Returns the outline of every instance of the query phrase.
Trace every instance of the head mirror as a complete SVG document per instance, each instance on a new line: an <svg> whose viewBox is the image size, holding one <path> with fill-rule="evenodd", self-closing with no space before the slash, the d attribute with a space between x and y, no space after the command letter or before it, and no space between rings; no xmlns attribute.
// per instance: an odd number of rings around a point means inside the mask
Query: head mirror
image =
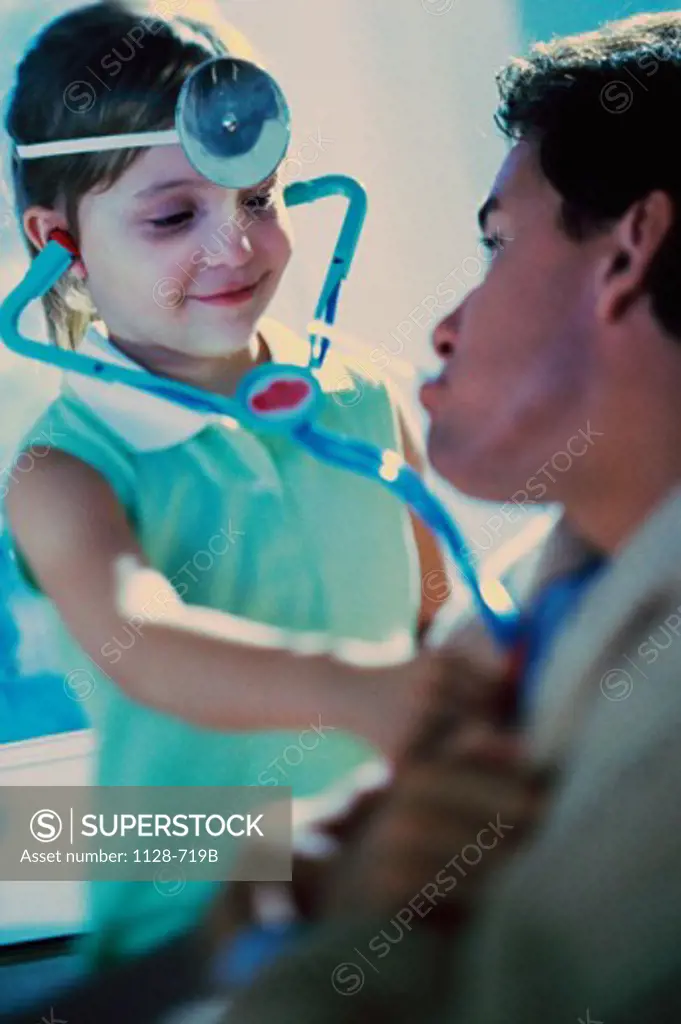
<svg viewBox="0 0 681 1024"><path fill-rule="evenodd" d="M252 187L270 177L285 155L290 140L290 112L282 92L269 74L257 66L245 60L220 56L197 67L184 83L177 105L176 128L185 153L196 170L210 180L224 187L235 189Z"/></svg>
<svg viewBox="0 0 681 1024"><path fill-rule="evenodd" d="M194 69L184 82L177 101L174 129L86 137L16 145L16 155L27 160L75 153L98 152L133 147L161 146L180 143L192 166L203 176L221 186L234 189L252 188L272 175L285 155L290 139L290 112L284 96L274 79L260 67L243 59L222 56L208 59Z"/></svg>

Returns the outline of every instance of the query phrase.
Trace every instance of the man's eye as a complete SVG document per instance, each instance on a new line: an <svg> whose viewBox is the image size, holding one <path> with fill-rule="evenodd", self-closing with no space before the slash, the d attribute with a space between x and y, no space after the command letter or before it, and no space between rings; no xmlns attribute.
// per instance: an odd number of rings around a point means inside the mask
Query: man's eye
<svg viewBox="0 0 681 1024"><path fill-rule="evenodd" d="M178 227L189 221L193 216L192 211L181 211L162 218L150 219L149 223L160 229Z"/></svg>
<svg viewBox="0 0 681 1024"><path fill-rule="evenodd" d="M480 243L485 250L491 253L495 253L503 248L504 242L500 234L491 234L493 235L481 236Z"/></svg>

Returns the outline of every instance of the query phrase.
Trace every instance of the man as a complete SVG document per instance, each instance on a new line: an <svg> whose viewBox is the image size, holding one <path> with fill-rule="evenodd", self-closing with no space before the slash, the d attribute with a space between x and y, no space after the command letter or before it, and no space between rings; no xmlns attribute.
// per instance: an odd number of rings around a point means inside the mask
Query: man
<svg viewBox="0 0 681 1024"><path fill-rule="evenodd" d="M455 486L475 497L504 502L504 515L535 499L562 503L565 516L547 547L527 614L530 626L519 673L518 712L522 735L515 748L491 702L478 701L479 726L454 729L436 748L406 757L391 788L360 827L309 937L237 998L227 1019L241 1024L426 1021L490 1024L663 1021L681 1020L681 832L674 819L681 779L681 174L681 156L676 128L681 101L681 12L631 17L600 30L534 47L528 60L514 59L499 77L501 104L496 121L514 142L479 216L487 244L497 252L485 279L434 331L444 371L421 391L431 418L429 453L435 467ZM550 780L543 814L531 801L540 776ZM538 812L540 823L529 839L513 840ZM478 639L475 658L487 662L488 648ZM451 681L456 690L475 663Z"/></svg>

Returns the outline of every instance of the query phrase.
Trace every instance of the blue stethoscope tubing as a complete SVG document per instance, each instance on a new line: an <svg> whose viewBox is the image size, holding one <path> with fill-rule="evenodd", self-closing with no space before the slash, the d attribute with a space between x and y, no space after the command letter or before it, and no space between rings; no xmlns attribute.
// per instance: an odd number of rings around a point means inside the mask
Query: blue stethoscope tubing
<svg viewBox="0 0 681 1024"><path fill-rule="evenodd" d="M387 469L383 450L361 440L335 435L312 422L315 415L309 411L278 426L289 433L310 453L321 460L379 482L415 512L442 539L469 588L482 619L503 649L510 650L516 645L520 627L519 613L506 594L503 610L492 607L482 592L479 579L467 552L465 541L439 499L429 490L417 472L403 460ZM245 389L239 388L236 398L214 394L182 382L158 377L144 370L133 370L28 338L20 333L19 320L29 303L43 296L67 270L74 258L57 240L50 240L32 262L23 279L0 305L0 335L9 349L22 356L110 383L124 384L203 413L228 416L257 429L258 422L244 400ZM348 207L316 307L314 320L334 324L340 289L350 269L368 207L365 190L355 179L342 175L328 175L310 181L290 183L283 192L286 205L292 206L339 194L348 199ZM312 371L321 367L329 347L329 339L312 335L309 367L295 367L296 373L318 392L318 385ZM261 367L253 371L254 376L273 372Z"/></svg>

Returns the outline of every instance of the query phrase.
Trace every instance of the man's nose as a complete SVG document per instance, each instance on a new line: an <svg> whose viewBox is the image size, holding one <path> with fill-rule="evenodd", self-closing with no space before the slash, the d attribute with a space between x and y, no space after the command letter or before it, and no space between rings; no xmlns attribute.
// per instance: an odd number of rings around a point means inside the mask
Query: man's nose
<svg viewBox="0 0 681 1024"><path fill-rule="evenodd" d="M435 328L433 334L433 347L436 353L440 358L445 360L451 358L454 354L460 319L461 304L445 317Z"/></svg>

